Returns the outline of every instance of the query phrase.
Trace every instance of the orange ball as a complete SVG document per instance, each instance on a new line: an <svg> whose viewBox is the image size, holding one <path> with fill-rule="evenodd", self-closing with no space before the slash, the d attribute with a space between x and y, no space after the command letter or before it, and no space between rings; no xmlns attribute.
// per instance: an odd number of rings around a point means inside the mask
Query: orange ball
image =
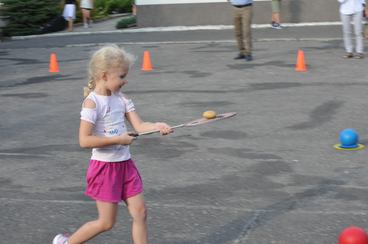
<svg viewBox="0 0 368 244"><path fill-rule="evenodd" d="M206 111L201 115L205 118L208 119L212 119L216 118L216 112L211 110L207 111Z"/></svg>

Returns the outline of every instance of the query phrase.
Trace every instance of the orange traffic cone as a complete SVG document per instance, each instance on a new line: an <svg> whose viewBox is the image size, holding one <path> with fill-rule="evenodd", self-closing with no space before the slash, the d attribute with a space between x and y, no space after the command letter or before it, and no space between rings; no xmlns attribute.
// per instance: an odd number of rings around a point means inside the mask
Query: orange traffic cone
<svg viewBox="0 0 368 244"><path fill-rule="evenodd" d="M59 71L59 69L56 55L55 53L51 53L50 58L49 72L54 73L58 73Z"/></svg>
<svg viewBox="0 0 368 244"><path fill-rule="evenodd" d="M306 72L307 70L306 64L305 62L304 53L303 51L299 49L298 51L297 60L296 66L295 69L297 72Z"/></svg>
<svg viewBox="0 0 368 244"><path fill-rule="evenodd" d="M153 69L150 57L150 55L149 51L144 51L143 61L141 70L144 71L152 71Z"/></svg>

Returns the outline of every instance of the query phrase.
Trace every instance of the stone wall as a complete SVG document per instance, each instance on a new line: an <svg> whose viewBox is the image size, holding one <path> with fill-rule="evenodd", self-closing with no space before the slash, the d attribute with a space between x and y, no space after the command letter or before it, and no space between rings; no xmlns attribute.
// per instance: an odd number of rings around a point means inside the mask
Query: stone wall
<svg viewBox="0 0 368 244"><path fill-rule="evenodd" d="M144 27L173 26L219 25L232 25L232 6L226 2L213 2L211 3L197 3L175 4L147 4L137 5L137 9L138 27ZM338 13L339 3L335 0L282 0L281 12L282 22L287 23L316 22L332 22L339 21L339 11ZM270 22L271 14L271 1L255 1L253 7L254 11L253 24L265 24Z"/></svg>

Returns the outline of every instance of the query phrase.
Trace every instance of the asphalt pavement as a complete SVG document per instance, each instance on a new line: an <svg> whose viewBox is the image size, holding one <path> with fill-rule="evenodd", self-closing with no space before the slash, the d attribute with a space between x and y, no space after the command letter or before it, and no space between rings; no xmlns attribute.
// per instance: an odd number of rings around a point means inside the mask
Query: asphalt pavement
<svg viewBox="0 0 368 244"><path fill-rule="evenodd" d="M339 132L346 128L353 128L359 132L361 144L368 144L368 118L366 97L368 92L367 60L342 59L343 51L341 27L337 25L325 26L288 27L283 30L264 28L254 28L254 61L232 60L237 53L232 29L163 31L149 30L103 32L114 26L114 19L104 23L95 23L91 30L79 30L78 26L73 33L62 32L51 35L20 38L0 43L0 237L0 243L50 243L55 234L62 232L72 232L82 224L96 217L95 203L84 196L85 177L90 151L81 149L78 144L79 115L84 87L87 83L87 63L92 52L106 43L116 43L135 55L137 60L129 73L127 86L122 89L133 100L140 115L145 121L164 121L173 125L199 118L205 110L238 113L235 117L205 125L178 129L170 136L149 135L138 138L130 149L143 178L148 211L149 235L150 243L157 244L244 244L286 244L337 243L339 233L348 226L355 225L368 229L368 186L367 149L356 151L337 151L333 146L339 142ZM125 244L132 243L130 236L130 219L125 207L121 204L118 221L113 230L97 237L88 243ZM307 72L295 72L296 56L299 49L304 51ZM154 71L145 72L140 69L144 50L150 52ZM57 53L60 72L55 74L48 71L50 52Z"/></svg>

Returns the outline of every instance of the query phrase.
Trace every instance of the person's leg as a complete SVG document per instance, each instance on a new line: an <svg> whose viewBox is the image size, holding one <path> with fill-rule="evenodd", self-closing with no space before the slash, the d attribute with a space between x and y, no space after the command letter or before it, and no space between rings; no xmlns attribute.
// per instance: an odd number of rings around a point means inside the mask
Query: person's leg
<svg viewBox="0 0 368 244"><path fill-rule="evenodd" d="M252 6L248 6L248 7L243 8L242 15L242 23L244 40L245 54L247 55L251 55L252 53L252 38L251 31L252 13Z"/></svg>
<svg viewBox="0 0 368 244"><path fill-rule="evenodd" d="M88 10L86 9L82 9L82 13L83 19L84 27L88 27Z"/></svg>
<svg viewBox="0 0 368 244"><path fill-rule="evenodd" d="M280 16L279 12L273 12L272 15L272 22L275 23L280 23Z"/></svg>
<svg viewBox="0 0 368 244"><path fill-rule="evenodd" d="M73 30L73 20L74 19L70 18L68 20L68 31L72 32Z"/></svg>
<svg viewBox="0 0 368 244"><path fill-rule="evenodd" d="M133 220L132 225L132 236L134 243L135 244L147 244L148 242L147 220L147 210L146 210L144 198L142 193L141 193L137 195L129 198L125 201L127 205L128 210Z"/></svg>
<svg viewBox="0 0 368 244"><path fill-rule="evenodd" d="M244 55L244 45L243 40L242 23L242 17L240 13L240 9L235 7L233 7L234 9L234 24L235 36L237 43L239 51L239 55L240 54Z"/></svg>
<svg viewBox="0 0 368 244"><path fill-rule="evenodd" d="M363 41L363 35L362 14L360 11L359 13L355 13L353 16L354 29L356 42L356 52L359 54L363 54L364 50Z"/></svg>
<svg viewBox="0 0 368 244"><path fill-rule="evenodd" d="M272 0L271 5L272 3L272 22L276 23L280 23L280 0Z"/></svg>
<svg viewBox="0 0 368 244"><path fill-rule="evenodd" d="M342 14L340 15L341 17L342 24L344 43L345 51L350 54L351 53L353 52L352 37L351 38L352 33L351 28L351 22L350 24L351 16L349 15Z"/></svg>
<svg viewBox="0 0 368 244"><path fill-rule="evenodd" d="M132 15L135 16L137 15L137 9L136 4L132 4Z"/></svg>
<svg viewBox="0 0 368 244"><path fill-rule="evenodd" d="M98 219L93 221L88 222L79 228L76 232L72 234L68 240L68 244L81 244L91 239L97 235L103 232L110 230L115 224L118 210L118 203L113 203L98 201L96 201L97 208L98 212Z"/></svg>
<svg viewBox="0 0 368 244"><path fill-rule="evenodd" d="M87 24L90 25L91 23L91 19L90 14L91 10L89 9L87 9L86 14L87 20Z"/></svg>
<svg viewBox="0 0 368 244"><path fill-rule="evenodd" d="M75 4L68 4L69 6L69 11L68 16L69 14L68 25L68 29L69 31L73 31L73 27L74 21L76 15L75 14L76 8Z"/></svg>

